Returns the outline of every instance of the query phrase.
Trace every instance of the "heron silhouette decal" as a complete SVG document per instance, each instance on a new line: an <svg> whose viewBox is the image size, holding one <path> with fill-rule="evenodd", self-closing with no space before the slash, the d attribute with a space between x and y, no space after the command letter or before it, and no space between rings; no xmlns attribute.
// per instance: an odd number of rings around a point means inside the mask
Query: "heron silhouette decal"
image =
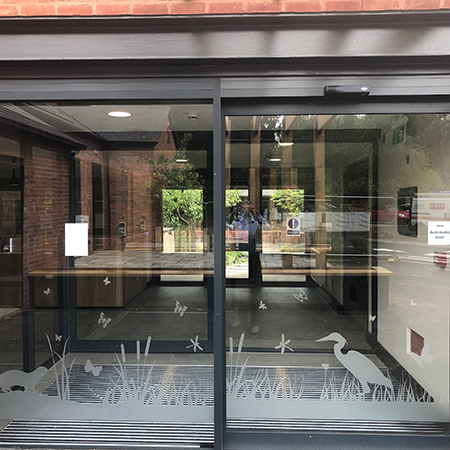
<svg viewBox="0 0 450 450"><path fill-rule="evenodd" d="M374 384L383 385L393 391L392 381L386 377L382 373L371 360L359 352L351 350L344 354L342 350L347 343L346 339L341 334L334 332L327 336L317 340L316 342L331 341L337 342L334 346L334 353L339 362L361 383L364 395L370 392L370 388L368 383Z"/></svg>

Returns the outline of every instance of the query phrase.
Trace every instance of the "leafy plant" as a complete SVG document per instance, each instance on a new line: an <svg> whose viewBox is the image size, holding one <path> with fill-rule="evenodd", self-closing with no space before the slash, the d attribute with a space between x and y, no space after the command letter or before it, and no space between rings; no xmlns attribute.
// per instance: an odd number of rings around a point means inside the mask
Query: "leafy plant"
<svg viewBox="0 0 450 450"><path fill-rule="evenodd" d="M145 184L150 191L153 197L162 199L162 189L203 189L203 185L195 168L187 159L186 151L189 143L194 136L190 133L185 133L180 141L178 148L175 152L174 157L170 159L163 155L157 160L153 158L149 158L149 163L152 169L152 179ZM186 161L182 163L176 161L182 159Z"/></svg>
<svg viewBox="0 0 450 450"><path fill-rule="evenodd" d="M177 189L168 190L163 188L162 195L163 223L163 227L168 227L185 229L194 227L200 223L203 219L203 191L198 189L181 190Z"/></svg>
<svg viewBox="0 0 450 450"><path fill-rule="evenodd" d="M169 158L163 155L157 160L152 158L148 160L152 170L152 179L145 183L153 201L154 200L161 202L162 216L163 226L168 227L184 229L193 229L196 225L203 220L203 185L199 175L193 165L187 160L186 151L188 145L193 137L191 133L185 133L181 140L173 158ZM176 161L181 159L187 162L181 163Z"/></svg>
<svg viewBox="0 0 450 450"><path fill-rule="evenodd" d="M227 267L232 265L236 263L237 262L247 262L248 260L248 254L247 252L227 251L226 254L226 265Z"/></svg>
<svg viewBox="0 0 450 450"><path fill-rule="evenodd" d="M228 207L232 207L237 205L241 202L240 191L238 190L226 190L225 206Z"/></svg>
<svg viewBox="0 0 450 450"><path fill-rule="evenodd" d="M178 163L175 158L170 159L165 156L161 156L158 160L152 158L148 160L152 168L152 179L145 184L151 193L153 197L162 199L162 193L163 189L203 189L199 174L196 171L194 166L190 162L182 163Z"/></svg>
<svg viewBox="0 0 450 450"><path fill-rule="evenodd" d="M276 205L280 207L284 210L292 214L297 214L304 211L304 189L279 189L274 192L271 199Z"/></svg>

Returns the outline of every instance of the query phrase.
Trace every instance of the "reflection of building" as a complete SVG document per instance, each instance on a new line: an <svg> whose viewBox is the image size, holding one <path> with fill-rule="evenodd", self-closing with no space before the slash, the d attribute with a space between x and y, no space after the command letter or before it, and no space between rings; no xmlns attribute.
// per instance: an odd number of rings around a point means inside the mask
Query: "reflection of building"
<svg viewBox="0 0 450 450"><path fill-rule="evenodd" d="M450 28L446 11L410 12L202 16L203 11L239 13L237 4L166 2L145 5L123 2L110 12L118 15L198 13L192 17L2 19L0 136L0 299L1 307L0 378L0 407L0 445L23 445L14 430L23 424L36 446L42 446L44 433L32 419L39 419L59 432L55 446L90 436L86 446L99 449L108 429L108 443L121 447L138 434L137 446L184 444L222 448L257 448L308 447L312 441L335 448L401 446L445 449L449 438L449 348L448 271L432 263L435 254L446 260L447 245L430 245L431 227L415 230L420 208L414 204L432 194L446 198L435 205L440 214L446 210L449 180L447 100ZM249 279L248 257L230 249L241 237L225 233L224 191L238 193L234 201L251 200L271 226L262 233L262 285L256 296ZM183 227L165 218L161 196L147 187L157 177L149 159L169 158L174 169L170 184L160 186L173 194L201 190L199 221L183 218L174 195L172 213ZM65 255L65 223L88 223L88 256ZM36 6L36 14L91 14L89 1L80 9L56 1ZM299 210L274 204L273 192L290 190L304 197ZM267 12L267 8L299 8L301 3L258 4L247 1L247 12ZM258 331L253 333L239 307L258 307ZM54 371L77 356L69 376L57 383ZM19 5L0 7L0 14L31 14L31 10ZM182 169L191 164L202 185L185 182ZM68 358L61 362L51 360L52 348ZM344 354L361 365L338 365ZM96 14L107 14L107 4L97 4ZM86 434L87 419L100 427ZM359 371L371 362L375 375ZM153 432L156 421L164 428L156 437ZM129 114L122 118L107 116L113 111ZM334 8L328 1L320 3L320 10ZM61 394L64 408L52 407ZM334 333L334 343L322 341ZM376 6L364 2L365 11Z"/></svg>

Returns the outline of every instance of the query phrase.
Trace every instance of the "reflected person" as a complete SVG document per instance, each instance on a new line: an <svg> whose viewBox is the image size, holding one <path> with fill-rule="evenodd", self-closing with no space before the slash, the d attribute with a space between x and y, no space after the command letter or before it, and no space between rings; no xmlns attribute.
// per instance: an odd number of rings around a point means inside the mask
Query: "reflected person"
<svg viewBox="0 0 450 450"><path fill-rule="evenodd" d="M258 313L261 298L262 272L260 254L262 250L262 228L269 228L268 223L263 216L258 213L255 207L251 202L245 201L235 207L226 220L228 229L243 232L245 237L238 245L238 251L243 252L247 252L248 256L249 283L254 288L248 293L246 302L241 301L243 296L237 300L238 317L238 321L232 324L232 328L240 326L242 322L246 323L247 319L248 311L250 311L251 333L255 334L259 332Z"/></svg>

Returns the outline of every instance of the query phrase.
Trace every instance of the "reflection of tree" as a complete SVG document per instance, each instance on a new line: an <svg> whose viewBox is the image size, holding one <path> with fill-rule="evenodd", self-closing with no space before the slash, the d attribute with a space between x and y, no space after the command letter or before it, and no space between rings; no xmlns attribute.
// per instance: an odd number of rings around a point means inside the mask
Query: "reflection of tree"
<svg viewBox="0 0 450 450"><path fill-rule="evenodd" d="M241 201L240 192L241 191L237 190L232 189L234 190L226 190L226 194L225 203L226 207L229 208L238 205Z"/></svg>
<svg viewBox="0 0 450 450"><path fill-rule="evenodd" d="M148 161L152 169L152 179L145 184L153 197L162 200L162 189L203 189L199 174L196 171L194 166L188 162L184 163L178 163L175 158L170 159L165 156L161 156L158 160L152 158Z"/></svg>
<svg viewBox="0 0 450 450"><path fill-rule="evenodd" d="M297 214L304 211L304 191L300 189L279 189L274 192L271 199L275 204L291 214Z"/></svg>
<svg viewBox="0 0 450 450"><path fill-rule="evenodd" d="M196 190L192 189L186 190L181 190L177 189L169 190L164 189L162 193L163 225L165 227L188 229L194 228L202 222L203 218L203 194L202 190Z"/></svg>
<svg viewBox="0 0 450 450"><path fill-rule="evenodd" d="M380 149L380 167L381 171L380 192L387 196L396 196L399 189L411 186L419 186L420 192L430 192L434 190L439 190L443 188L443 182L439 171L431 167L430 156L432 149L425 147L421 142L420 136L412 136L406 133L405 143L398 145L388 145Z"/></svg>
<svg viewBox="0 0 450 450"><path fill-rule="evenodd" d="M445 114L430 114L362 115L336 116L325 131L325 136L330 135L330 131L345 133L349 142L327 142L327 168L330 174L343 174L343 180L339 175L332 178L332 182L327 182L327 194L335 195L386 196L396 196L399 189L411 186L419 186L419 191L426 192L443 189L446 182L450 182L450 174L446 169L450 164L450 155L447 150L450 139L450 116ZM395 132L406 124L404 143L394 139ZM379 131L379 138L369 136L373 131ZM369 174L375 174L375 179Z"/></svg>
<svg viewBox="0 0 450 450"><path fill-rule="evenodd" d="M450 166L450 154L448 150L450 142L450 114L416 114L410 115L407 125L407 133L412 136L416 136L423 147L428 159L428 163L431 168L439 172L440 177L445 184L450 183L450 173L448 169Z"/></svg>
<svg viewBox="0 0 450 450"><path fill-rule="evenodd" d="M184 134L174 157L170 159L163 155L157 160L152 158L148 160L152 170L152 179L145 183L152 201L157 201L153 208L153 212L162 211L162 226L183 230L189 229L192 237L195 233L195 228L203 219L203 186L200 177L195 168L187 159L185 151L189 142L192 138L192 134ZM190 247L194 247L193 238ZM176 162L182 160L187 162Z"/></svg>
<svg viewBox="0 0 450 450"><path fill-rule="evenodd" d="M326 195L350 196L368 196L377 195L377 187L370 173L375 163L375 152L382 133L381 129L389 123L389 119L385 116L379 116L359 114L360 115L336 115L325 130L326 154L326 169L327 173L326 190Z"/></svg>

